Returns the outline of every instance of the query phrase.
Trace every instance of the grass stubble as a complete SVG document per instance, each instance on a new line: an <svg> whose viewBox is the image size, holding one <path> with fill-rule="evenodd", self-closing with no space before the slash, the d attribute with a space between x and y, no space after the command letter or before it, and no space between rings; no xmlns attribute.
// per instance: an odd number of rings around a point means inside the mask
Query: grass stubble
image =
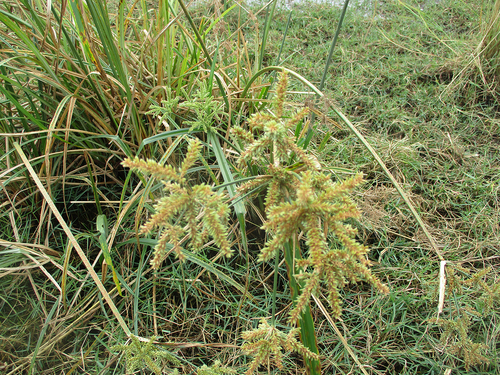
<svg viewBox="0 0 500 375"><path fill-rule="evenodd" d="M354 193L363 214L358 226L360 241L370 247L374 273L391 288L388 296L378 294L365 284L354 284L342 290L343 312L334 331L318 307L312 308L324 373L414 374L419 373L499 373L498 275L499 245L499 129L495 66L491 51L496 37L483 38L490 17L487 3L444 0L438 3L384 2L349 9L337 45L324 91L329 101L317 101L296 81L291 81L295 107L307 102L327 116L315 116L319 127L311 142L319 160L340 178L363 171L366 183ZM143 337L157 336L156 344L175 353L181 373L190 373L217 360L241 373L250 361L240 354L241 332L251 330L271 310L274 272L271 264L258 262L259 236L249 236L248 251L237 240L238 227L233 228L235 256L220 262L214 272L206 271L216 253L208 248L196 263L182 264L173 257L156 272L149 266L151 239L136 237L143 209L152 212L152 202L160 193L161 186L129 176L116 160L139 153L157 160L174 153L182 161L182 151L171 138L139 147L144 139L162 134L162 125L149 118L152 132L145 133L134 123L122 133L128 143L106 148L101 134L116 134L106 128L111 119L89 121L85 106L80 108L81 124L99 124L89 137L73 138L69 132L59 137L85 151L63 160L45 154L51 140L23 138L37 169L80 244L86 251L133 334ZM12 110L3 100L2 121L5 150L12 158L1 158L2 202L0 333L0 369L6 373L69 374L109 374L125 372L125 359L109 348L127 340L53 216L18 167L10 142ZM290 10L277 7L269 32L262 66L272 65L281 53L281 63L315 83L320 81L328 49L340 11L325 4L295 4L282 51L281 45ZM328 102L338 105L373 146L418 211L447 262L448 281L443 312L438 315L439 258L384 171L349 130L336 128L326 117L336 118ZM207 45L234 32L235 25L244 24L237 38L245 39L237 69L251 71L259 59L257 25L265 20L265 11L255 16L235 8L222 19L227 25L206 35ZM107 266L99 260L100 249L95 223L96 214L105 213L111 221L109 241L123 294L120 298ZM280 263L277 274L276 310L278 322L285 321L290 302L286 266ZM175 74L184 73L191 63L198 69L203 63L175 60L170 86L180 95L193 95L198 77L175 83ZM41 102L40 122L49 122L63 97L41 89L51 99L30 104L35 108ZM236 52L232 38L220 44L217 64L224 65ZM285 357L283 373L301 373L302 360L297 356ZM248 215L247 233L259 233L260 217ZM102 100L96 107L105 112L125 113L119 101L105 109ZM60 294L62 274L66 274L63 304L54 304ZM147 109L147 100L139 95L134 100L145 100L138 108L138 119ZM101 94L107 96L114 82L104 82ZM193 21L201 25L202 17L193 10ZM145 72L143 78L150 80L160 72ZM216 159L215 154L205 153L207 164ZM3 77L4 95L9 92L8 81ZM244 309L240 287L247 291ZM214 179L207 171L199 179ZM19 73L19 86L27 83ZM99 156L103 149L112 157ZM137 20L146 23L145 13Z"/></svg>

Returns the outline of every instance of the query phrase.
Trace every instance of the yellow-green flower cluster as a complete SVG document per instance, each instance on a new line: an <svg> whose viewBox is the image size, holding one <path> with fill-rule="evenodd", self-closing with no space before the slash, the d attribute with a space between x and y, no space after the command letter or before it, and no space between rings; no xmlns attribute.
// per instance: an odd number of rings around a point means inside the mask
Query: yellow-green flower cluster
<svg viewBox="0 0 500 375"><path fill-rule="evenodd" d="M267 190L265 199L267 219L263 227L271 236L261 251L259 260L268 261L281 251L285 245L291 241L295 242L299 233L303 232L308 256L304 259L296 259L296 263L299 267L295 276L301 282L301 292L290 315L290 322L294 324L298 322L301 312L307 307L311 295L315 293L321 285L325 285L328 292L329 302L336 317L341 313L339 289L348 283L364 280L384 292L389 291L369 270L370 263L365 256L369 249L355 241L356 230L349 225L345 224L345 220L359 217L360 213L348 194L363 180L361 175L334 184L330 175L323 173L317 159L298 145L292 131L300 121L306 123L307 108L285 120L283 110L287 80L286 75L282 75L277 90L276 100L274 104L274 115L266 114L256 114L249 122L249 131L237 127L232 134L247 146L240 156L239 164L243 172L248 165L266 166L266 176L248 183L241 188L243 194L251 189L258 190L258 182Z"/></svg>
<svg viewBox="0 0 500 375"><path fill-rule="evenodd" d="M283 368L283 363L284 351L294 351L302 355L307 358L318 360L319 356L312 352L297 341L296 336L299 330L295 329L290 330L288 334L283 333L273 326L270 326L265 319L262 319L257 329L243 332L242 337L245 342L242 347L243 351L254 357L246 373L248 375L253 374L261 364L267 364L272 363L280 369Z"/></svg>
<svg viewBox="0 0 500 375"><path fill-rule="evenodd" d="M189 144L185 159L179 168L161 165L151 160L145 161L137 159L132 160L128 159L123 162L124 166L149 174L158 179L162 180L166 194L155 206L155 213L141 228L141 233L148 233L158 227L162 228L158 242L154 250L154 255L151 263L154 269L158 269L171 250L182 260L185 258L182 251L187 243L193 251L200 250L210 235L222 254L229 257L232 253L228 239L228 223L229 209L224 196L213 191L211 187L205 184L190 186L186 180L185 175L198 159L201 149L201 141L192 139ZM182 218L178 217L182 212Z"/></svg>

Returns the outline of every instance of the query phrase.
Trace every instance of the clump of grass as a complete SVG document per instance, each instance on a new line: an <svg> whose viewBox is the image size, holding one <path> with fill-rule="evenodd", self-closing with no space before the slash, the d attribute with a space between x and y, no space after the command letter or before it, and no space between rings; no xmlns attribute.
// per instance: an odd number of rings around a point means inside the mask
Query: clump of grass
<svg viewBox="0 0 500 375"><path fill-rule="evenodd" d="M289 278L293 293L294 306L290 313L289 323L293 326L298 325L309 331L310 341L302 334L304 356L310 372L317 373L320 369L309 303L312 296L318 293L321 283L325 283L334 317L339 317L341 312L339 290L349 282L366 281L385 293L389 290L369 271L370 262L364 257L368 249L355 241L356 230L343 222L348 219L358 217L359 212L346 194L362 180L360 176L333 184L330 175L323 173L317 160L296 144L291 132L304 119L307 108L287 119L284 108L288 79L286 73L280 76L273 107L273 115L255 114L249 121L250 132L240 127L233 127L232 132L245 147L235 162L243 175L252 179L239 189L244 196L255 191L262 191L260 198L265 202L264 211L267 218L262 227L270 238L260 251L259 260L265 262L278 257L282 249L289 272ZM182 260L186 260L182 248L189 238L191 249L197 250L204 246L209 234L220 251L220 255L232 256L228 240L228 207L223 196L215 192L206 184L191 185L185 176L200 156L201 141L190 141L183 163L177 170L170 166L163 166L153 161L125 160L124 165L151 175L161 180L167 195L157 203L154 214L142 228L141 232L146 233L159 226L162 230L151 263L157 270L171 250ZM278 355L284 339L273 328L272 339L262 347L262 332L267 330L263 325L255 334L245 334L244 338L258 341L252 352L259 354L248 370L250 374L272 354ZM305 245L302 251L299 246L299 235L303 230ZM298 351L299 346L289 337L290 344ZM251 175L255 170L266 174L259 176ZM304 260L301 254L306 252L307 256ZM165 251L168 243L169 252ZM282 362L278 359L279 368Z"/></svg>
<svg viewBox="0 0 500 375"><path fill-rule="evenodd" d="M485 33L480 46L482 50L481 54L484 60L486 60L491 67L493 76L497 77L500 72L499 54L500 52L500 2L497 0L494 4L490 14L490 18L485 27Z"/></svg>

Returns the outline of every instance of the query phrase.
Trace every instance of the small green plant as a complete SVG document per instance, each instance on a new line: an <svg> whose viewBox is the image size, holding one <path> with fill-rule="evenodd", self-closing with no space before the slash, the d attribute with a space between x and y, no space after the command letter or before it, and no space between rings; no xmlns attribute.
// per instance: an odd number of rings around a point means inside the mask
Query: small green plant
<svg viewBox="0 0 500 375"><path fill-rule="evenodd" d="M185 124L190 126L190 131L201 130L206 133L212 131L218 117L224 115L225 112L220 101L215 100L212 94L212 86L207 82L202 81L199 85L199 90L194 95L193 99L184 102L179 105L182 108L190 109L193 112L192 119L184 121Z"/></svg>
<svg viewBox="0 0 500 375"><path fill-rule="evenodd" d="M224 367L220 362L221 361L215 361L213 365L212 366L208 366L204 365L202 367L198 369L196 374L199 375L221 375L236 374L236 371L233 369Z"/></svg>
<svg viewBox="0 0 500 375"><path fill-rule="evenodd" d="M279 331L276 327L272 326L263 318L260 323L258 328L250 331L243 332L242 337L245 342L241 348L245 353L253 356L254 358L245 374L250 375L256 371L260 365L269 365L273 362L278 368L283 369L282 359L283 361L283 350L294 351L302 355L307 358L315 360L319 360L318 354L312 352L302 344L296 340L296 336L299 332L298 328L291 329L288 334Z"/></svg>
<svg viewBox="0 0 500 375"><path fill-rule="evenodd" d="M483 279L491 272L491 267L486 268L474 274L467 279L462 276L470 274L470 270L457 265L447 267L447 273L450 298L449 319L435 318L430 320L443 329L440 341L447 353L463 358L464 364L467 371L473 366L490 363L487 356L488 344L473 341L470 337L472 331L472 325L475 320L486 319L492 312L494 308L500 301L500 288L499 284L491 286Z"/></svg>
<svg viewBox="0 0 500 375"><path fill-rule="evenodd" d="M111 348L112 351L120 351L124 352L126 361L126 368L127 374L132 374L138 369L148 368L157 375L165 374L165 366L164 362L168 362L179 367L180 361L175 356L167 351L156 348L153 344L156 338L152 337L148 342L143 342L138 337L131 335L129 344L116 345ZM167 373L171 375L177 375L179 371L175 369Z"/></svg>
<svg viewBox="0 0 500 375"><path fill-rule="evenodd" d="M249 142L239 160L239 164L242 169L247 165L258 165L267 167L267 175L256 181L266 187L265 202L265 211L267 219L262 228L272 234L260 254L260 261L269 261L291 241L298 245L298 235L303 232L308 255L307 259L297 259L295 266L298 272L293 274L302 284L302 292L290 314L290 323L295 324L308 303L310 296L318 290L321 281L327 285L330 303L335 316L339 316L341 311L338 289L350 282L365 280L383 292L389 291L368 270L370 263L365 256L369 249L355 241L356 230L352 226L343 223L346 219L359 217L360 213L355 204L346 194L362 181L361 174L339 183L333 183L330 175L322 172L318 160L294 143L292 133L298 122L304 119L307 109L301 111L288 119L284 119L284 105L287 82L287 75L283 74L278 85L273 115L257 114L250 119L249 126L253 133L237 127L234 132L241 140ZM256 182L252 181L239 188L243 192L256 188Z"/></svg>

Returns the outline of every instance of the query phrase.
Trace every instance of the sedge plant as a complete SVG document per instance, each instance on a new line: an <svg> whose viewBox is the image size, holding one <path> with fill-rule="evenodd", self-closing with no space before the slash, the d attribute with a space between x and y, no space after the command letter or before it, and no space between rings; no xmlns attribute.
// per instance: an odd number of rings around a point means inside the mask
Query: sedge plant
<svg viewBox="0 0 500 375"><path fill-rule="evenodd" d="M239 194L249 199L256 195L262 197L265 222L261 225L268 239L260 250L259 261L266 262L276 259L285 259L288 271L288 277L293 303L287 323L294 328L287 334L279 332L274 314L270 323L264 319L256 330L245 332L243 350L255 357L246 373L251 374L258 370L259 365L272 361L280 367L283 348L303 354L308 374L321 374L321 367L310 303L311 297L326 292L333 315L338 318L341 313L340 289L351 282L365 281L381 292L388 292L387 288L370 271L366 254L369 249L356 241L356 230L345 221L359 217L360 213L349 194L362 180L361 174L343 181L332 181L332 176L322 170L318 160L310 153L296 144L293 131L299 122L304 121L307 108L289 116L285 113L285 96L287 85L287 74L281 74L272 111L265 114L256 114L249 119L247 127L234 126L230 132L243 149L235 162L240 174L248 180L238 187ZM193 184L189 177L189 171L200 157L202 142L194 137L189 142L185 158L179 167L157 163L152 160L126 159L124 165L161 180L165 193L155 206L155 212L142 227L141 232L146 233L160 227L159 239L154 249L151 264L157 270L169 254L173 252L181 261L186 259L185 252L198 252L211 240L218 248L221 256L230 257L233 253L229 238L229 197L205 183ZM300 332L300 342L293 337Z"/></svg>

